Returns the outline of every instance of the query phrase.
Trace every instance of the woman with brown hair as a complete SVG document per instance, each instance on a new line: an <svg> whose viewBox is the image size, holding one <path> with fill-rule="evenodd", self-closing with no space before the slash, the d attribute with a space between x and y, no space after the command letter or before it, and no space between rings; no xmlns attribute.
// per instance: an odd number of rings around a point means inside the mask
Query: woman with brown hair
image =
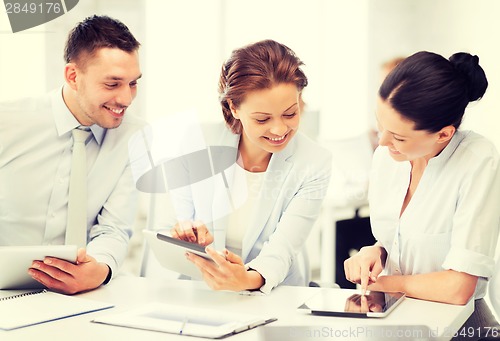
<svg viewBox="0 0 500 341"><path fill-rule="evenodd" d="M230 213L218 219L214 212L224 204L215 193L208 195L209 200L196 200L192 192L177 201L177 208L184 223L178 223L172 230L172 236L207 246L213 242L217 250L225 249L222 256L211 247L206 248L214 263L193 254L186 255L200 270L209 286L219 290L259 290L266 293L279 284L296 285L308 285L308 278L301 255L304 250L304 243L318 215L330 178L331 158L330 153L297 131L302 113L302 91L307 84L307 79L301 68L302 63L290 48L273 40L265 40L234 50L228 60L223 65L219 83L219 98L225 123L213 128L207 135L214 136L217 144L234 147L234 167L227 171L227 186L235 201L242 197Z"/></svg>

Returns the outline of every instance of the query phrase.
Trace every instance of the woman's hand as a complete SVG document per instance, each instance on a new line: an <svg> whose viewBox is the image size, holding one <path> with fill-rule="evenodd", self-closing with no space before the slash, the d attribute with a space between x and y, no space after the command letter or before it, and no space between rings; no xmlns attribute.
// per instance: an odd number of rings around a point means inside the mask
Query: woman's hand
<svg viewBox="0 0 500 341"><path fill-rule="evenodd" d="M208 245L212 243L214 239L212 235L209 231L207 227L200 221L179 221L171 230L171 236L174 238L190 242L199 244L203 246Z"/></svg>
<svg viewBox="0 0 500 341"><path fill-rule="evenodd" d="M382 272L387 254L384 248L375 244L374 246L364 247L355 255L351 257L344 262L344 267L346 279L354 283L361 284L363 294L366 292L367 286L377 281L378 275Z"/></svg>
<svg viewBox="0 0 500 341"><path fill-rule="evenodd" d="M208 260L190 253L186 253L186 258L195 264L201 272L206 283L214 290L228 290L237 291L259 289L264 283L264 279L257 271L251 270L247 271L241 258L232 252L225 250L223 256L210 247L206 247L206 251L211 257L213 261Z"/></svg>

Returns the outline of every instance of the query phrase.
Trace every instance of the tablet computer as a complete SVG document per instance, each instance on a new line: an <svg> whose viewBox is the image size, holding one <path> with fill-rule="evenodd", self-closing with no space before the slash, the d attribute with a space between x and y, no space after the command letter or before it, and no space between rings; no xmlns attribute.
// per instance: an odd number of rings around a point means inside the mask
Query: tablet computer
<svg viewBox="0 0 500 341"><path fill-rule="evenodd" d="M195 243L188 242L171 237L167 232L161 232L149 230L143 230L144 235L155 257L162 266L168 269L190 277L194 279L202 279L202 275L198 268L190 261L185 258L185 253L189 252L205 258L211 261L211 257L205 252L205 247Z"/></svg>
<svg viewBox="0 0 500 341"><path fill-rule="evenodd" d="M307 309L313 315L333 316L346 317L359 317L363 318L374 317L380 318L388 315L404 300L405 294L400 292L389 293L391 292L367 291L364 298L357 290L349 289L339 289L325 288L305 302L299 309Z"/></svg>
<svg viewBox="0 0 500 341"><path fill-rule="evenodd" d="M62 259L70 262L75 263L77 258L77 245L40 245L38 246L0 246L0 268L2 273L0 277L0 289L14 289L12 290L28 289L45 288L42 284L36 281L28 274L28 270L31 266L34 260L42 260L48 256Z"/></svg>

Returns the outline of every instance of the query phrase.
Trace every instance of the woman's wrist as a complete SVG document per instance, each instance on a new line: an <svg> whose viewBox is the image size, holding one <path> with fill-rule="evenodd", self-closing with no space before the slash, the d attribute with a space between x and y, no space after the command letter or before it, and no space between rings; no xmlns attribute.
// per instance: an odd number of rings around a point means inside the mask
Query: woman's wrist
<svg viewBox="0 0 500 341"><path fill-rule="evenodd" d="M385 248L380 244L377 242L373 247L377 248L379 252L382 265L385 265L385 263L387 256L387 252Z"/></svg>
<svg viewBox="0 0 500 341"><path fill-rule="evenodd" d="M375 289L379 291L398 292L407 292L406 287L406 281L409 276L391 275L382 276L378 277L376 284L378 289Z"/></svg>

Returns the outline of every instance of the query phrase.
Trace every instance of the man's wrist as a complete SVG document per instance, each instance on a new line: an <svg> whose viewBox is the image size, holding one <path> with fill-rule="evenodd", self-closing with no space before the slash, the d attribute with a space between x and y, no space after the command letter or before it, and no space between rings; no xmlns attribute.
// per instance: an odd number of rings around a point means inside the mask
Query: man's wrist
<svg viewBox="0 0 500 341"><path fill-rule="evenodd" d="M112 271L108 264L102 263L107 267L108 271L107 275L105 279L102 283L101 285L105 285L108 284L112 277Z"/></svg>

